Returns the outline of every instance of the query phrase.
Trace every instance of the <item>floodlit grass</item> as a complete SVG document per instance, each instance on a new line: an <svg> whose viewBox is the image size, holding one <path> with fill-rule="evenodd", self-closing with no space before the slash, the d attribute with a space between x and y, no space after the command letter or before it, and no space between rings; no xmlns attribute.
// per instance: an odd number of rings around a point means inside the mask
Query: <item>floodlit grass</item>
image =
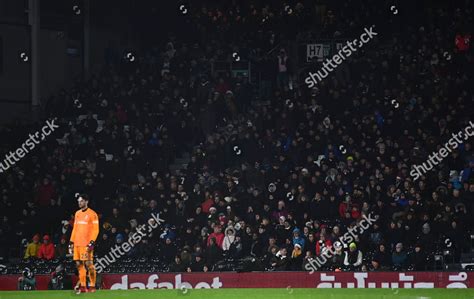
<svg viewBox="0 0 474 299"><path fill-rule="evenodd" d="M95 293L86 293L77 295L70 291L0 291L0 299L44 299L55 298L59 299L74 298L97 298L104 299L137 298L141 299L172 298L203 298L207 299L240 298L246 298L250 299L257 298L290 298L298 299L302 298L343 299L373 299L377 298L388 299L394 298L413 299L438 299L453 298L460 299L467 298L474 299L474 289L301 289L303 288L293 289L289 287L286 289L266 288L250 289L200 289L168 290L162 289L156 290L99 290Z"/></svg>

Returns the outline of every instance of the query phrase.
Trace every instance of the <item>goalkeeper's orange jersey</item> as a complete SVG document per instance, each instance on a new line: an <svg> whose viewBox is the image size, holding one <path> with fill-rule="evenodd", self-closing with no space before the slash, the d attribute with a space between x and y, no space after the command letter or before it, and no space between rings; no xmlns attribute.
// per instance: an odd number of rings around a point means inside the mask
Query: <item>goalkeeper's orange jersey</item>
<svg viewBox="0 0 474 299"><path fill-rule="evenodd" d="M74 246L87 246L91 241L95 241L98 235L99 231L99 224L98 215L91 209L89 208L84 211L79 210L75 213L73 230L71 236L70 241L74 243Z"/></svg>

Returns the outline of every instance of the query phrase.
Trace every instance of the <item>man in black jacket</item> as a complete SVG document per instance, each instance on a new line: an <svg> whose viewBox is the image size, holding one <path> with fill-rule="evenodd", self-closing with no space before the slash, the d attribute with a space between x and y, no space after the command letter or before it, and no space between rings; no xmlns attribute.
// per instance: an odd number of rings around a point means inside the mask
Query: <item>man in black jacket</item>
<svg viewBox="0 0 474 299"><path fill-rule="evenodd" d="M174 261L169 267L169 271L172 272L184 272L186 268L179 255L176 255Z"/></svg>
<svg viewBox="0 0 474 299"><path fill-rule="evenodd" d="M211 269L218 261L222 259L222 250L216 243L216 238L212 237L210 240L210 244L206 250L206 261L207 266Z"/></svg>
<svg viewBox="0 0 474 299"><path fill-rule="evenodd" d="M413 268L413 270L418 271L425 271L426 269L427 257L425 253L422 249L420 244L416 244L414 252L410 255L410 263Z"/></svg>
<svg viewBox="0 0 474 299"><path fill-rule="evenodd" d="M271 264L273 268L277 271L284 271L288 270L289 260L288 256L287 255L287 249L288 248L284 247L277 252Z"/></svg>
<svg viewBox="0 0 474 299"><path fill-rule="evenodd" d="M188 266L188 272L203 272L204 266L205 266L205 262L202 258L202 255L200 254L196 254L194 258L192 263L191 264L189 268Z"/></svg>

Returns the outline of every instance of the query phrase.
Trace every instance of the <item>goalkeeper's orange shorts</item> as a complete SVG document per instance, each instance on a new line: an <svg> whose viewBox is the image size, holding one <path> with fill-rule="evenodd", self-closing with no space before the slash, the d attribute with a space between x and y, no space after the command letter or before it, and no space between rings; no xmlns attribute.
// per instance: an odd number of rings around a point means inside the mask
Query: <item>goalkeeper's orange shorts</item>
<svg viewBox="0 0 474 299"><path fill-rule="evenodd" d="M74 246L73 253L73 260L78 261L76 260L83 261L92 261L93 259L93 250L89 251L87 250L87 246Z"/></svg>

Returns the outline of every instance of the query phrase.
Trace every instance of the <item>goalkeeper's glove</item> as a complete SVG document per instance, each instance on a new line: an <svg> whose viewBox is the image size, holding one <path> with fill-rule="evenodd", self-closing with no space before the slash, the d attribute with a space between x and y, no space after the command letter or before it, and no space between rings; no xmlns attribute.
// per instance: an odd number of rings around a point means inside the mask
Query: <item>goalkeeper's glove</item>
<svg viewBox="0 0 474 299"><path fill-rule="evenodd" d="M73 254L73 250L74 244L73 242L70 242L68 246L68 250L69 254L73 255L71 254Z"/></svg>
<svg viewBox="0 0 474 299"><path fill-rule="evenodd" d="M92 239L87 246L88 251L92 251L94 249L95 243Z"/></svg>

